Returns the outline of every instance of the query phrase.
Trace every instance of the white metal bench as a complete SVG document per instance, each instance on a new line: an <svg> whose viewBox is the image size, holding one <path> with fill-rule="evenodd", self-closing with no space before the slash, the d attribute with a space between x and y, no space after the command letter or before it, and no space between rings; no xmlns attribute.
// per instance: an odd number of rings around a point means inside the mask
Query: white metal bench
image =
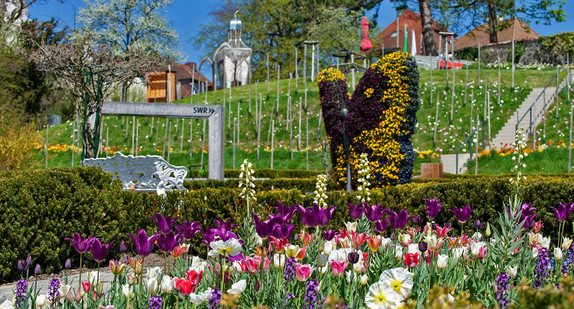
<svg viewBox="0 0 574 309"><path fill-rule="evenodd" d="M187 168L182 166L173 166L160 156L151 155L141 156L124 155L117 151L114 156L106 158L88 159L84 159L84 165L91 166L100 166L104 171L114 173L114 179L119 178L122 182L123 186L123 190L133 190L137 192L155 192L159 194L163 194L167 191L176 190L185 190L183 183L187 173Z"/></svg>

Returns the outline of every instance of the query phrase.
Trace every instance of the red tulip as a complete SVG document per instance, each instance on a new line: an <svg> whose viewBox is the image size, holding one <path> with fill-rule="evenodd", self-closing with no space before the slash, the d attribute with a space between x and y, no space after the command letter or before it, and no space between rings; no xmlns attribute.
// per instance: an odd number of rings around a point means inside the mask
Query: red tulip
<svg viewBox="0 0 574 309"><path fill-rule="evenodd" d="M189 270L191 271L185 272L185 274L188 280L192 282L194 285L198 285L202 279L203 274L203 270L198 272L194 270Z"/></svg>
<svg viewBox="0 0 574 309"><path fill-rule="evenodd" d="M314 269L308 264L302 264L298 263L294 266L296 267L295 272L296 277L298 281L306 281L310 276Z"/></svg>
<svg viewBox="0 0 574 309"><path fill-rule="evenodd" d="M253 273L258 272L262 261L260 257L249 257L249 256L245 258L245 263L247 270L251 273Z"/></svg>
<svg viewBox="0 0 574 309"><path fill-rule="evenodd" d="M195 289L195 284L194 284L189 280L178 278L177 277L175 284L175 289L178 290L181 294L186 295L190 295Z"/></svg>
<svg viewBox="0 0 574 309"><path fill-rule="evenodd" d="M408 253L405 255L404 262L406 267L410 268L414 268L418 265L419 261L419 254L417 253Z"/></svg>
<svg viewBox="0 0 574 309"><path fill-rule="evenodd" d="M84 291L87 292L90 290L90 282L88 281L84 281L83 283L82 281L82 286Z"/></svg>

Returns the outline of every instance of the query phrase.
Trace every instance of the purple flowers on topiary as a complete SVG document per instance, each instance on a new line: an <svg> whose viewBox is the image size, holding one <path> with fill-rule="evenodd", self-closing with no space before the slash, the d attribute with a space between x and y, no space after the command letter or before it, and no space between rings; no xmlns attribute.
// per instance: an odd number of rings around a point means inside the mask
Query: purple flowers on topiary
<svg viewBox="0 0 574 309"><path fill-rule="evenodd" d="M508 308L508 307L510 303L508 296L509 296L507 291L509 287L508 284L510 278L506 272L502 271L497 278L496 295L496 299L499 303L501 308Z"/></svg>
<svg viewBox="0 0 574 309"><path fill-rule="evenodd" d="M306 284L307 290L304 300L303 301L303 307L301 308L308 309L313 309L321 307L324 301L323 300L320 296L319 289L319 282L315 280L311 280Z"/></svg>
<svg viewBox="0 0 574 309"><path fill-rule="evenodd" d="M21 279L17 281L15 294L14 297L15 305L14 303L15 308L23 308L25 300L28 298L27 293L27 281L23 279Z"/></svg>

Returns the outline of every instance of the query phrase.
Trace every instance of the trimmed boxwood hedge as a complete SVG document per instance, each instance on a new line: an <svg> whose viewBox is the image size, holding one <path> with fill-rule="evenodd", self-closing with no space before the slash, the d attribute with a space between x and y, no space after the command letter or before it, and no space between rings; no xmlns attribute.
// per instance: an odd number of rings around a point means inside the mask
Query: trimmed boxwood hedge
<svg viewBox="0 0 574 309"><path fill-rule="evenodd" d="M140 194L121 190L120 183L112 183L112 175L95 168L75 167L19 172L0 172L0 281L5 282L19 277L16 265L18 259L31 255L46 273L58 272L67 258L71 258L74 265L78 265L79 256L68 241L63 240L77 232L85 236L98 236L104 241L130 241L125 232L135 233L139 226L153 233L155 225L149 217L157 210L165 215L179 215L187 221L199 221L204 225L213 225L213 219L230 219L237 223L241 222L245 210L239 199L239 190L229 182L206 181L206 187L185 184L192 190L181 192L168 192L165 198L152 194ZM426 209L422 199L435 197L445 202L436 222L453 222L453 235L460 232L460 226L447 209L469 205L476 210L470 219L493 222L514 189L506 177L466 176L452 179L418 181L408 185L372 190L372 202L394 209L406 208L413 214L426 214ZM550 206L556 206L560 202L573 202L574 190L573 178L567 175L552 176L532 176L525 182L520 192L521 199L537 207L537 219L542 219L545 224L544 232L555 238L557 225ZM309 207L313 200L313 194L307 194L310 185L314 190L314 180L296 180L275 180L273 191L265 182L257 187L259 204L255 209L260 213L268 213L279 199L285 205L301 204ZM356 202L356 194L343 191L329 191L327 202L338 207L328 228L340 228L349 218L346 202ZM193 245L194 251L205 254L206 248L200 242L200 236L196 236ZM569 221L565 230L571 236L572 227ZM109 256L117 256L117 243ZM473 229L472 222L464 227L470 233ZM296 216L293 222L299 223Z"/></svg>

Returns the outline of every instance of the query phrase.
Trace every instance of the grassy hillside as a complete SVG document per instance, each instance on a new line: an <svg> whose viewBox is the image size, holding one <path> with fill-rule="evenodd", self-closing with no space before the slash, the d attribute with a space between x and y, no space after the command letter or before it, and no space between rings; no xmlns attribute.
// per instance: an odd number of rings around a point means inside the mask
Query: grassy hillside
<svg viewBox="0 0 574 309"><path fill-rule="evenodd" d="M271 154L271 121L274 121L274 168L297 168L324 169L323 163L328 161L328 152L324 147L326 140L322 123L319 118L320 110L317 83L309 81L305 92L302 79L283 79L279 81L261 82L226 90L220 90L182 99L179 104L224 104L226 111L226 168L233 168L233 149L235 145L235 168L247 155L255 164L256 168L270 168ZM449 88L446 84L446 71L432 71L432 85L429 71L422 69L420 85L421 108L418 113L419 127L414 139L415 148L423 150L440 148L444 153L453 152L466 137L471 127L470 116L472 104L474 123L477 112L484 116L485 77L487 73L491 105L491 131L494 135L528 94L533 87L543 87L555 73L553 69L517 71L514 89L510 86L510 70L502 70L500 105L498 98L498 69L481 69L482 82L478 82L478 69L469 70L467 79L465 70L456 71L455 96L452 101L452 70L449 74ZM158 154L170 159L174 165L200 165L204 120L160 119L156 118L106 116L102 131L102 142L110 154L117 150L127 154L136 152L141 155ZM69 122L49 129L49 165L71 165L71 149L74 122ZM437 137L433 147L434 125L436 110L437 93L439 102ZM258 130L256 107L261 108L261 131ZM43 167L45 160L43 149L37 157ZM260 142L259 161L255 162L257 158L258 133ZM309 150L309 164L306 159L306 144ZM75 155L75 165L79 164L79 155ZM465 84L468 84L465 100ZM451 109L453 116L451 125L450 120ZM100 156L106 156L103 148ZM206 153L203 164L207 164ZM431 86L433 97L431 106ZM234 129L234 121L239 123Z"/></svg>

